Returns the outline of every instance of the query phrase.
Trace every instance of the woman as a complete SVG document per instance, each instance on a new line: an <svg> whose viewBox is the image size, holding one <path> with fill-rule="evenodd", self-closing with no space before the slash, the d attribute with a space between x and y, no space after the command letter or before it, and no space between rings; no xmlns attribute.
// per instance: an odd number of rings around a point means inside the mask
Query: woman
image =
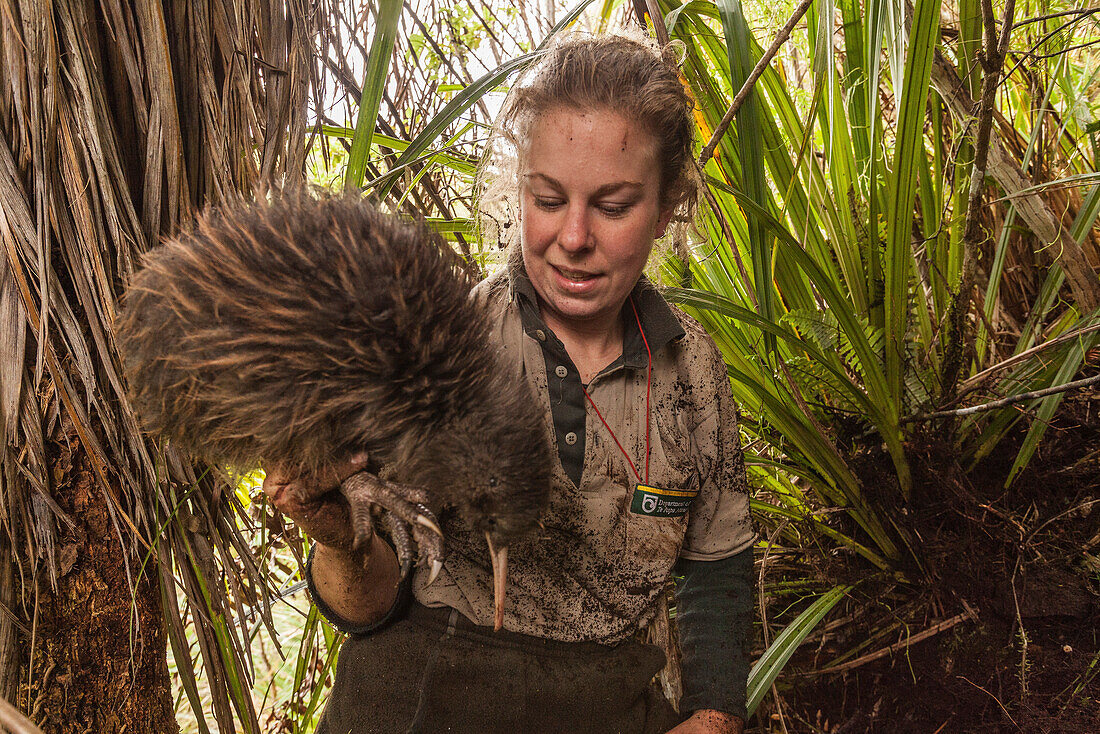
<svg viewBox="0 0 1100 734"><path fill-rule="evenodd" d="M490 570L472 535L455 517L441 516L448 552L438 579L429 587L422 571L400 588L394 551L377 535L367 553L352 554L346 509L337 495L309 506L293 505L290 482L323 481L270 474L264 485L274 504L317 540L307 570L314 599L328 618L351 635L341 651L336 681L318 732L383 731L741 732L743 725L751 601L751 528L735 411L721 355L699 325L666 303L642 275L655 240L664 235L675 214L690 215L693 203L691 103L672 64L645 43L602 36L561 43L509 94L498 138L518 153L514 176L498 172L492 187L514 206L519 233L506 270L481 284L475 293L492 309L501 346L523 369L545 408L548 433L559 461L549 510L537 535L511 547L507 611L502 632L494 633ZM642 631L662 621L664 593L674 569L681 576L677 599L684 692L678 716L652 681L666 657L658 647L639 641ZM349 464L335 469L330 484L362 468Z"/></svg>

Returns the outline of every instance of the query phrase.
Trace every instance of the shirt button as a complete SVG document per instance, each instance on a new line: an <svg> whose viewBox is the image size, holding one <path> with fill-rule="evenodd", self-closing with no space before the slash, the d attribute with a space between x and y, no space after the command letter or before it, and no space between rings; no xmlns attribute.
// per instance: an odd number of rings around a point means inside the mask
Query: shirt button
<svg viewBox="0 0 1100 734"><path fill-rule="evenodd" d="M545 331L538 329L535 333L536 338L541 342L545 342L547 337Z"/></svg>
<svg viewBox="0 0 1100 734"><path fill-rule="evenodd" d="M565 436L565 440L567 444L571 446L577 443L578 437L575 432L568 432Z"/></svg>
<svg viewBox="0 0 1100 734"><path fill-rule="evenodd" d="M555 368L555 374L560 378L565 378L568 373L567 367L560 365Z"/></svg>

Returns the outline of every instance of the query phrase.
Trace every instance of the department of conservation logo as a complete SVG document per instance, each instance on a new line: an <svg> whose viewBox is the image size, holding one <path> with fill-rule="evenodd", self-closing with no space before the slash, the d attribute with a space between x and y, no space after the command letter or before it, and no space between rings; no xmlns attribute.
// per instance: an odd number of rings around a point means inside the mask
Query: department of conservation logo
<svg viewBox="0 0 1100 734"><path fill-rule="evenodd" d="M698 495L698 490L683 491L656 487L640 484L636 484L634 491L630 511L635 514L653 517L673 518L682 516L689 510L692 500Z"/></svg>

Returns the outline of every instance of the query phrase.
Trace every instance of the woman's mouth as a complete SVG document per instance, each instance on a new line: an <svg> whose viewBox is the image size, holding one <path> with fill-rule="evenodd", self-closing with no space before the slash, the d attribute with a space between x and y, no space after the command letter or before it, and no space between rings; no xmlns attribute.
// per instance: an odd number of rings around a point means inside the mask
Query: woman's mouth
<svg viewBox="0 0 1100 734"><path fill-rule="evenodd" d="M588 280L597 276L591 273L563 268L556 268L562 275L568 279L579 282Z"/></svg>
<svg viewBox="0 0 1100 734"><path fill-rule="evenodd" d="M592 288L600 275L595 273L552 266L560 285L567 290L577 293L586 292Z"/></svg>

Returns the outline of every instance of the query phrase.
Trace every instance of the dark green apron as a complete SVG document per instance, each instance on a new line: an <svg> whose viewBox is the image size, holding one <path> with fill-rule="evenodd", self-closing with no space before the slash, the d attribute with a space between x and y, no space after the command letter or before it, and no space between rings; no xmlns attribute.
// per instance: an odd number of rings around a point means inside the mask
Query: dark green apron
<svg viewBox="0 0 1100 734"><path fill-rule="evenodd" d="M591 643L565 643L476 626L450 608L430 609L414 603L407 618L371 636L348 638L341 649L333 688L316 734L343 734L363 732L429 734L448 731L456 734L535 733L663 734L681 720L652 680L666 660L659 648L631 640L612 647Z"/></svg>

